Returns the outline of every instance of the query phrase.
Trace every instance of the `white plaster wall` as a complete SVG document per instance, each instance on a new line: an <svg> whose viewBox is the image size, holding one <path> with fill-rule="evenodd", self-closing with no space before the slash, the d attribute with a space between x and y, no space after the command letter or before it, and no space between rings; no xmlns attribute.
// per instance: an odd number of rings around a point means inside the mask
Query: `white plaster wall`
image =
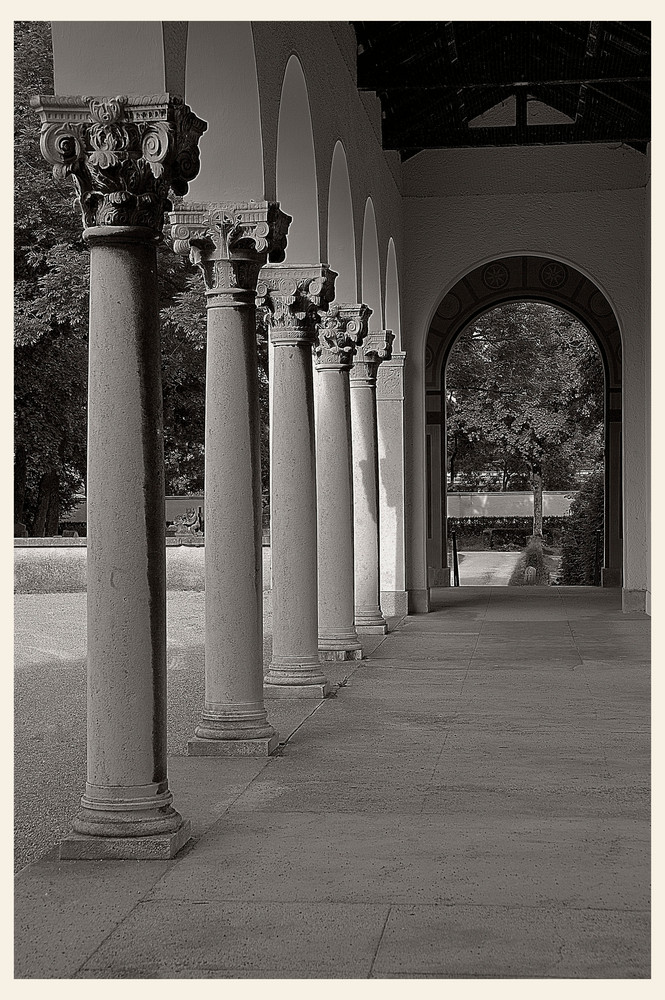
<svg viewBox="0 0 665 1000"><path fill-rule="evenodd" d="M371 117L355 86L355 72L349 57L350 36L338 26L321 21L304 22L252 22L258 75L263 139L266 197L274 197L274 186L278 112L282 80L289 57L294 53L300 59L306 80L313 126L319 201L319 226L321 237L321 261L327 262L327 222L329 179L334 148L338 138L343 143L347 158L353 201L356 261L361 262L364 211L367 197L372 197L376 218L379 252L379 267L382 278L381 302L385 294L386 257L389 237L394 239L398 263L402 260L402 221L398 154L384 152ZM360 280L356 294L360 295Z"/></svg>
<svg viewBox="0 0 665 1000"><path fill-rule="evenodd" d="M633 150L595 146L531 149L428 151L406 162L403 168L405 239L402 287L403 345L407 353L407 469L409 524L409 588L426 587L424 512L424 346L429 322L442 296L469 270L494 257L529 253L558 258L575 266L599 286L613 306L622 333L624 376L624 589L646 591L648 584L647 530L648 526L647 485L648 446L645 428L648 419L645 374L649 340L648 331L648 158Z"/></svg>
<svg viewBox="0 0 665 1000"><path fill-rule="evenodd" d="M51 23L54 57L54 81L55 93L62 96L103 96L160 94L164 92L166 76L161 21L95 21L87 22L55 21Z"/></svg>

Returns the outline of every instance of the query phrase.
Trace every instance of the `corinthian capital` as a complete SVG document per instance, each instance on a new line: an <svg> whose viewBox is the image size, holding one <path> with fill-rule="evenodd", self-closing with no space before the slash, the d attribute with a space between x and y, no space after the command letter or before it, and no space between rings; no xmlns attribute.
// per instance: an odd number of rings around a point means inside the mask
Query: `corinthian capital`
<svg viewBox="0 0 665 1000"><path fill-rule="evenodd" d="M375 384L379 367L382 362L391 358L394 335L390 329L369 333L361 347L358 349L351 374L351 382L357 384Z"/></svg>
<svg viewBox="0 0 665 1000"><path fill-rule="evenodd" d="M275 344L285 344L314 343L321 317L334 297L334 285L337 274L324 264L309 265L268 265L261 270L256 293L256 303L259 310L263 310L270 328L271 341Z"/></svg>
<svg viewBox="0 0 665 1000"><path fill-rule="evenodd" d="M228 204L183 204L168 214L174 251L187 255L202 271L207 289L212 293L236 288L254 292L260 270L268 259L277 263L284 259L288 228L292 218L279 209L278 202L255 201Z"/></svg>
<svg viewBox="0 0 665 1000"><path fill-rule="evenodd" d="M42 122L40 144L42 154L52 165L55 179L72 177L86 227L139 226L161 231L164 211L171 207L169 191L184 197L190 182L200 170L198 141L208 125L195 116L180 98L165 94L156 96L101 98L42 96L32 98L31 103Z"/></svg>
<svg viewBox="0 0 665 1000"><path fill-rule="evenodd" d="M318 325L318 339L314 346L314 351L317 369L328 368L350 368L357 348L361 345L367 335L367 323L372 310L364 304L333 304Z"/></svg>

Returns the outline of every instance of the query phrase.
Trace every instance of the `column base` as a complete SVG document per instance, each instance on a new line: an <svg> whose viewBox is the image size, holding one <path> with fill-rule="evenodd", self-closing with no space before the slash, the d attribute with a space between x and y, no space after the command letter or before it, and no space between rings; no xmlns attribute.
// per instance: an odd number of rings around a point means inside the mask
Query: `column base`
<svg viewBox="0 0 665 1000"><path fill-rule="evenodd" d="M264 685L264 697L284 699L314 699L321 700L332 694L335 688L327 681L323 684L271 684L267 682Z"/></svg>
<svg viewBox="0 0 665 1000"><path fill-rule="evenodd" d="M268 738L240 739L208 739L195 737L189 740L187 746L188 756L251 757L262 757L271 755L279 745L279 735L275 733Z"/></svg>
<svg viewBox="0 0 665 1000"><path fill-rule="evenodd" d="M407 615L408 611L407 591L381 591L380 602L384 616L391 617L403 617Z"/></svg>
<svg viewBox="0 0 665 1000"><path fill-rule="evenodd" d="M382 624L370 624L358 623L356 626L358 633L365 634L387 634L388 630L387 622Z"/></svg>
<svg viewBox="0 0 665 1000"><path fill-rule="evenodd" d="M328 649L320 648L319 652L323 661L345 661L360 660L364 657L362 647L355 647L350 649Z"/></svg>
<svg viewBox="0 0 665 1000"><path fill-rule="evenodd" d="M191 838L191 821L185 820L177 830L169 834L161 834L149 836L127 837L103 837L71 833L59 844L59 859L64 860L168 860L174 858L177 854Z"/></svg>
<svg viewBox="0 0 665 1000"><path fill-rule="evenodd" d="M355 612L355 628L358 633L375 632L373 633L383 632L384 635L387 631L387 625L381 609L378 605L376 606L364 606L356 607Z"/></svg>
<svg viewBox="0 0 665 1000"><path fill-rule="evenodd" d="M213 742L235 742L246 741L250 742L263 739L268 740L276 735L272 726L268 723L264 707L261 704L261 711L254 714L262 718L253 720L224 718L204 710L201 721L195 728L194 739Z"/></svg>
<svg viewBox="0 0 665 1000"><path fill-rule="evenodd" d="M646 590L631 590L624 588L622 591L622 613L640 612L646 613Z"/></svg>

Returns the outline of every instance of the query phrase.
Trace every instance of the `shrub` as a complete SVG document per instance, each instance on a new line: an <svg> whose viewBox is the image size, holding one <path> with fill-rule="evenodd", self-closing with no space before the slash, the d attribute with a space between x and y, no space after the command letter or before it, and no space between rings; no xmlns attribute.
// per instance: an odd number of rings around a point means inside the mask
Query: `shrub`
<svg viewBox="0 0 665 1000"><path fill-rule="evenodd" d="M456 530L458 548L471 550L486 548L515 551L524 547L527 537L531 535L533 530L533 517L525 516L504 517L447 518L449 539L452 531ZM543 519L543 536L545 541L555 545L559 543L563 529L568 518L561 516L550 516Z"/></svg>
<svg viewBox="0 0 665 1000"><path fill-rule="evenodd" d="M571 511L562 539L561 581L565 585L596 585L600 582L597 577L596 558L596 531L601 530L601 556L604 519L604 476L602 472L597 472L588 477L571 506Z"/></svg>
<svg viewBox="0 0 665 1000"><path fill-rule="evenodd" d="M534 584L539 585L547 585L549 581L549 572L544 556L542 543L531 540L518 560L509 579L508 586L526 586L525 573L528 567L532 567L536 570Z"/></svg>

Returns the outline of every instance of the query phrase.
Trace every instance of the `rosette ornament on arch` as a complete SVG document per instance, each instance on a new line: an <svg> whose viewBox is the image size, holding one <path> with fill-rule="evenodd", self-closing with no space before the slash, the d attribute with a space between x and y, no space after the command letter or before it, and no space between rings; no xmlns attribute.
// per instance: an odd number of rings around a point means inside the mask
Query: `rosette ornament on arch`
<svg viewBox="0 0 665 1000"><path fill-rule="evenodd" d="M170 192L183 197L200 167L198 141L207 127L179 98L166 94L152 97L118 97L105 99L47 96L33 97L31 102L42 122L40 144L42 154L52 165L55 179L72 177L86 227L113 226L139 226L161 231L164 211L171 207Z"/></svg>
<svg viewBox="0 0 665 1000"><path fill-rule="evenodd" d="M372 310L364 304L333 304L328 312L321 320L318 326L318 340L314 347L317 368L329 366L335 367L350 368L353 363L354 355L367 335L367 326Z"/></svg>

